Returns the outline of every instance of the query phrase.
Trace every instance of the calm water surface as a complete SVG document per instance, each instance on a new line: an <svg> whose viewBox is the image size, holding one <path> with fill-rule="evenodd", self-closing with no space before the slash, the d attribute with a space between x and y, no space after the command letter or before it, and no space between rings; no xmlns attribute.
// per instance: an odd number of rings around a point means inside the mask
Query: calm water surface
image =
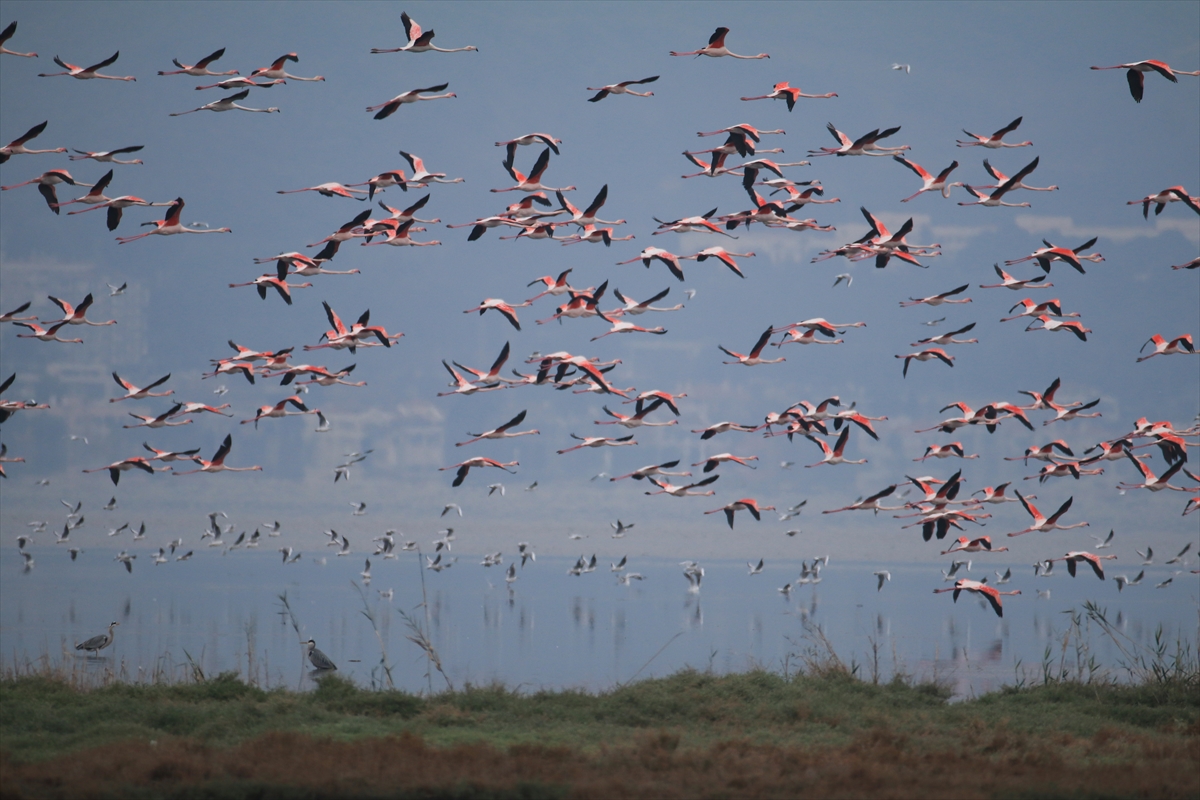
<svg viewBox="0 0 1200 800"><path fill-rule="evenodd" d="M313 638L344 675L366 686L380 679L381 637L396 685L415 692L429 687L423 651L410 642L402 611L425 624L454 686L497 682L523 690L566 687L599 690L633 678L667 674L687 666L735 672L757 666L795 670L798 657L817 646L810 629L818 626L843 662L855 662L869 679L876 645L879 675L886 681L895 671L948 682L958 697L983 693L1015 681L1021 672L1037 678L1048 646L1058 664L1071 611L1094 599L1124 634L1142 646L1151 645L1159 625L1173 648L1177 639L1196 647L1199 584L1195 575L1177 574L1171 586L1157 591L1153 586L1173 574L1170 567L1148 568L1144 583L1121 592L1082 569L1079 577L1034 578L1029 566L1013 565L1019 597L1006 597L1003 620L971 596L934 595L931 589L949 585L933 565L891 567L892 580L877 592L872 574L878 564L832 561L819 584L799 587L787 598L776 589L797 578L799 562L769 563L762 575L749 576L743 562L711 561L699 594L689 592L680 565L663 559L632 559L629 567L647 579L621 587L605 561L591 574L568 576L573 559L542 558L521 569L511 592L504 583L504 567L482 568L477 557L462 555L451 570L425 573L426 610L415 552L393 560L372 559L372 581L359 592L364 555L338 558L331 552L307 554L299 564L284 566L272 551L199 552L193 561L155 566L149 553L140 553L130 575L104 549L86 552L73 564L62 549L39 547L32 572L22 574L20 554L8 547L0 555L0 648L5 666L45 656L97 670L123 666L132 678L163 668L181 676L189 657L209 675L234 669L272 685L311 686L296 633L278 598L285 591L303 639ZM103 631L111 620L120 621L114 645L99 659L78 658L72 644ZM1117 669L1123 656L1094 626L1084 640L1099 663ZM977 561L969 578L985 575ZM1111 574L1137 574L1127 565ZM446 684L434 674L434 691ZM390 602L379 594L394 589Z"/></svg>

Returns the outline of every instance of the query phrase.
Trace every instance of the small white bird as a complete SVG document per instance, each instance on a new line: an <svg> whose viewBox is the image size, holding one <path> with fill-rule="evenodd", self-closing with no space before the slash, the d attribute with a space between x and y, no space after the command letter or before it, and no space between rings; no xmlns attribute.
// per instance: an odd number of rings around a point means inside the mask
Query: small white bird
<svg viewBox="0 0 1200 800"><path fill-rule="evenodd" d="M852 285L853 277L850 273L843 273L838 275L837 274L833 288L843 281L845 281L848 288Z"/></svg>
<svg viewBox="0 0 1200 800"><path fill-rule="evenodd" d="M881 590L885 582L890 580L891 578L890 572L885 570L873 572L873 575L877 577L878 581L877 586L877 591Z"/></svg>
<svg viewBox="0 0 1200 800"><path fill-rule="evenodd" d="M610 563L610 571L615 572L620 572L624 570L626 566L627 562L627 556L623 556L619 562L615 563Z"/></svg>
<svg viewBox="0 0 1200 800"><path fill-rule="evenodd" d="M747 566L749 567L749 576L757 575L762 573L764 568L764 560L760 558L760 560L756 565L752 562L747 562Z"/></svg>
<svg viewBox="0 0 1200 800"><path fill-rule="evenodd" d="M224 395L228 393L228 388L224 385L220 385L215 389L214 388L213 393L219 397Z"/></svg>
<svg viewBox="0 0 1200 800"><path fill-rule="evenodd" d="M1094 549L1103 549L1111 547L1115 534L1115 530L1111 530L1107 537L1102 538L1094 535L1092 537L1096 543Z"/></svg>
<svg viewBox="0 0 1200 800"><path fill-rule="evenodd" d="M507 584L511 587L512 583L517 580L516 562L512 562L508 567L505 578Z"/></svg>
<svg viewBox="0 0 1200 800"><path fill-rule="evenodd" d="M792 585L793 584L789 583L777 589L778 592L782 594L786 597L790 597L792 589Z"/></svg>
<svg viewBox="0 0 1200 800"><path fill-rule="evenodd" d="M622 538L625 534L628 531L635 527L636 523L632 523L627 525L618 519L615 523L610 523L610 525L614 530L613 538Z"/></svg>
<svg viewBox="0 0 1200 800"><path fill-rule="evenodd" d="M1124 586L1132 586L1140 584L1145 574L1143 569L1133 580L1124 575L1114 577L1114 581L1117 583L1119 591L1123 591Z"/></svg>
<svg viewBox="0 0 1200 800"><path fill-rule="evenodd" d="M1165 588L1171 584L1173 580L1173 577L1168 578L1160 583L1156 584L1155 588L1160 589Z"/></svg>
<svg viewBox="0 0 1200 800"><path fill-rule="evenodd" d="M456 511L461 518L463 514L461 507L454 503L450 503L445 505L440 515L443 517L452 510Z"/></svg>
<svg viewBox="0 0 1200 800"><path fill-rule="evenodd" d="M367 504L364 502L349 502L353 509L352 516L361 516L366 514L366 508Z"/></svg>
<svg viewBox="0 0 1200 800"><path fill-rule="evenodd" d="M117 501L115 497L116 496L112 496L109 502L100 508L106 511L110 511L116 509L117 505Z"/></svg>
<svg viewBox="0 0 1200 800"><path fill-rule="evenodd" d="M1002 574L998 572L995 573L997 577L996 585L1001 585L1009 583L1011 580L1011 567Z"/></svg>
<svg viewBox="0 0 1200 800"><path fill-rule="evenodd" d="M1179 563L1182 561L1183 557L1192 547L1192 543L1188 542L1185 546L1175 557L1165 562L1166 565L1171 565Z"/></svg>
<svg viewBox="0 0 1200 800"><path fill-rule="evenodd" d="M1145 560L1141 563L1144 565L1151 565L1153 561L1153 551L1151 547L1147 547L1145 551L1137 550L1137 554Z"/></svg>
<svg viewBox="0 0 1200 800"><path fill-rule="evenodd" d="M911 65L906 64L895 63L891 65L891 70L903 71L907 74L911 74Z"/></svg>
<svg viewBox="0 0 1200 800"><path fill-rule="evenodd" d="M495 483L487 486L488 490L488 497L492 496L497 490L503 497L505 494L505 486L501 483Z"/></svg>
<svg viewBox="0 0 1200 800"><path fill-rule="evenodd" d="M121 286L117 287L109 283L105 283L110 289L110 296L114 296L113 297L121 295L126 291L128 285L126 281Z"/></svg>
<svg viewBox="0 0 1200 800"><path fill-rule="evenodd" d="M943 317L925 322L921 323L921 324L926 326L933 327L945 321L946 317Z"/></svg>

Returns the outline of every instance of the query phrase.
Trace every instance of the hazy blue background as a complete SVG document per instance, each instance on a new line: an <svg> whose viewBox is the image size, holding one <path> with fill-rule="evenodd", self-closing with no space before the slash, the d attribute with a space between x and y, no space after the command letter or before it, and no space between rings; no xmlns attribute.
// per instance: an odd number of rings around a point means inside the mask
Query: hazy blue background
<svg viewBox="0 0 1200 800"><path fill-rule="evenodd" d="M1146 222L1128 202L1171 185L1200 186L1200 79L1147 77L1144 103L1132 102L1122 72L1087 68L1155 57L1187 71L1200 63L1197 4L739 4L557 4L404 4L443 48L474 44L480 52L371 55L369 49L404 44L397 4L165 4L5 2L2 23L20 21L10 49L39 51L41 59L0 58L0 140L9 141L45 118L50 126L31 146L101 150L142 143L144 166L118 166L109 193L188 201L183 220L232 227L233 235L155 237L118 247L99 214L54 217L32 186L0 194L0 308L34 300L33 312L53 318L48 293L73 302L94 291L93 319L118 318L119 326L83 330L84 346L17 340L10 326L0 338L4 374L19 373L9 396L50 402L52 411L21 412L2 428L15 463L0 491L6 548L31 518L62 526L62 500L83 500L88 523L72 535L99 560L110 546L152 549L179 535L195 546L207 511L225 509L239 530L278 518L290 546L317 551L329 526L349 536L357 554L385 527L429 546L445 502L462 504L456 552L512 551L524 539L545 554L796 561L814 556L926 564L929 588L941 584L936 550L888 515L817 515L917 473L945 477L962 466L969 491L1036 473L1004 457L1060 436L1079 450L1127 432L1140 415L1188 426L1200 408L1200 363L1180 356L1134 363L1144 340L1200 330L1198 274L1168 269L1198 255L1200 218L1178 203ZM404 164L401 148L465 183L434 187L422 215L457 224L497 212L520 196L486 191L511 185L495 143L535 130L564 139L545 181L579 186L571 198L582 207L607 182L605 217L629 219L613 247L467 238L438 224L414 238L442 240L443 247L362 249L350 241L330 266L363 274L318 278L288 306L227 285L262 273L251 260L314 243L367 206L349 200L274 193L330 181L357 182ZM748 207L737 178L679 180L694 169L678 153L721 143L694 134L741 122L788 131L762 140L789 161L830 142L826 121L855 137L875 127L903 126L887 144L911 144L910 158L934 172L959 159L955 179L987 184L983 156L1009 174L1041 155L1030 183L1062 190L1008 195L1032 209L962 208L935 195L900 204L920 183L890 158L818 159L787 174L820 181L842 203L804 209L836 233L743 230L738 238L650 234L660 219ZM616 399L531 388L446 399L442 358L486 368L508 340L514 366L535 349L620 358L613 385L687 393L679 426L638 431L639 447L554 455L577 435L613 434L593 424ZM1117 530L1117 574L1134 569L1136 546L1171 554L1196 537L1198 516L1181 517L1184 494L1117 493L1115 483L1139 477L1128 463L1109 463L1103 476L1036 486L1043 511L1076 497L1066 522L1091 521L1090 530L1012 540L1017 564L1092 545L1088 534ZM667 287L685 310L635 320L670 329L664 337L615 336L588 343L607 327L597 319L536 326L557 305L549 297L522 311L519 334L497 315L462 315L484 297L525 300L529 280L571 267L574 286L608 284L639 300ZM356 368L367 389L315 387L305 400L328 415L334 429L318 435L310 418L235 424L288 393L273 381L199 380L230 339L259 350L296 346L295 361ZM812 443L730 432L704 443L688 432L724 419L753 424L796 401L837 395L878 417L879 443L855 430L847 454L870 464L802 470L820 455ZM1010 421L991 437L983 429L921 435L948 402L1022 401L1060 375L1060 401L1100 401L1101 418L1056 425L1030 433ZM300 54L290 73L328 79L251 91L249 105L282 107L282 114L171 114L224 96L190 87L217 80L154 74L226 47L215 68L250 72L289 50ZM155 447L212 451L233 431L232 465L263 464L262 474L123 477L111 515L98 509L114 492L105 475L79 472ZM723 451L760 456L758 471L723 466L713 499L645 498L643 485L588 478ZM175 400L211 400L217 383L228 385L235 420L206 415L179 429L123 431L127 412L160 414L168 400L113 403L112 369L138 384L171 372ZM808 259L865 233L860 204L895 226L914 217L913 241L943 243L927 269ZM991 264L1031 253L1043 237L1072 248L1094 235L1106 260L1081 275L1058 263L1051 289L1018 293L974 288L994 280ZM786 363L750 369L724 365L717 344L745 352L765 327L816 316L869 323L836 347L783 347ZM370 308L372 321L406 335L393 350L299 353L326 329L322 299L349 319ZM1021 297L1059 298L1094 331L1087 342L995 322ZM683 255L716 244L758 256L741 260L746 281L713 262L684 262L688 280L678 284L660 264L613 266L653 244ZM909 342L974 321L981 344L955 347L956 367L915 363L904 381L894 354L910 352ZM809 499L804 517L786 522L739 517L735 533L705 511L746 495L782 507ZM91 183L110 166L49 155L13 157L0 171L5 186L60 166ZM92 64L121 49L108 74L137 76L137 83L38 78L56 53L71 63ZM541 436L455 448L465 432L493 428L524 408ZM406 106L382 122L362 110L407 90L445 82L458 98ZM1000 151L954 147L962 128L987 134L1021 114L1025 123L1009 138L1035 147ZM770 52L771 60L669 58L666 51L696 49L723 23L736 53ZM473 472L458 490L440 468L477 454L522 462L517 476ZM591 105L586 87L661 74L651 99L616 95ZM901 310L896 303L971 282L972 305ZM782 80L837 99L742 103ZM979 460L913 463L929 443L960 440ZM1010 503L979 532L995 536L1027 526L1028 515ZM335 486L332 470L346 452L376 450ZM126 520L149 526L145 544L103 534ZM1196 601L1194 576L1179 577L1162 602ZM118 234L130 235L162 209L128 209ZM622 542L610 541L608 523L618 518L638 525ZM389 189L381 199L405 207L425 192ZM329 564L352 578L362 566L358 557ZM522 147L517 169L528 170L541 148ZM109 299L105 283L130 283L125 295ZM350 517L349 501L367 501L368 516ZM508 495L487 497L486 485L500 479ZM854 285L831 287L840 272L853 273ZM1011 270L1020 278L1041 272L1029 263ZM874 595L868 570L855 581ZM918 324L947 315L937 330Z"/></svg>

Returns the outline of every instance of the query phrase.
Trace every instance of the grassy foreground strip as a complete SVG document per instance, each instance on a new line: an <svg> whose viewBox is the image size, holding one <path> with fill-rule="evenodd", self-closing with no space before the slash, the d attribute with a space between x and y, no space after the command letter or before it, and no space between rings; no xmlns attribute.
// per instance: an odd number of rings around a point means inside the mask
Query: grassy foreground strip
<svg viewBox="0 0 1200 800"><path fill-rule="evenodd" d="M114 685L84 692L45 677L0 680L0 798L73 797L379 797L534 798L691 797L1200 797L1200 693L1194 680L1166 681L1134 686L1064 682L991 694L971 701L947 705L944 693L932 685L872 685L841 674L786 678L769 672L723 675L687 671L594 695L569 691L519 694L500 688L472 688L428 697L365 690L332 676L311 693L256 689L231 675L189 685Z"/></svg>

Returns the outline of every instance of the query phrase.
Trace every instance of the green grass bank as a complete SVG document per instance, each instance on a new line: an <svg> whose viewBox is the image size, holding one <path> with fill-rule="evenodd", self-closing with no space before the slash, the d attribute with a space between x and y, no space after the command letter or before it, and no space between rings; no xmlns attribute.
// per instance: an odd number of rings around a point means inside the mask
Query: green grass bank
<svg viewBox="0 0 1200 800"><path fill-rule="evenodd" d="M25 677L0 680L0 797L70 797L304 797L562 797L980 797L1200 797L1200 688L1193 678L1133 684L1062 682L1009 690L950 705L942 688L899 681L877 686L838 672L790 677L763 671L719 676L691 670L594 694L569 691L518 693L499 687L475 687L429 696L362 689L332 675L310 693L258 689L230 675L184 685L111 685L84 691L52 678Z"/></svg>

